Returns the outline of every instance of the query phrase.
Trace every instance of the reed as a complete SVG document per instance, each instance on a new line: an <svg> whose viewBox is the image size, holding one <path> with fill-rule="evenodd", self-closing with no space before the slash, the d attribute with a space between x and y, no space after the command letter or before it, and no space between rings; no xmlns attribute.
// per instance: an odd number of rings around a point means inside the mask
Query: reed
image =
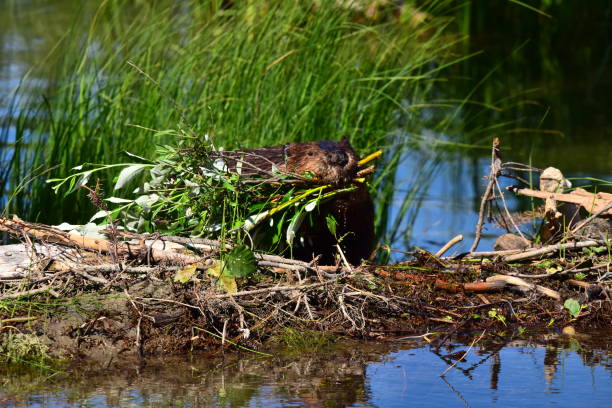
<svg viewBox="0 0 612 408"><path fill-rule="evenodd" d="M73 24L46 60L48 72L56 72L44 97L28 94L27 81L14 97L21 102L13 115L7 115L2 128L15 130L9 169L2 181L10 199L4 210L43 222L83 222L95 211L83 193L66 198L55 194L44 180L51 177L67 177L73 167L86 163L107 164L119 162L122 151L150 157L156 145L177 144L177 138L190 139L196 145L206 136L223 148L244 148L321 139L338 139L346 135L362 154L382 148L388 151L371 190L389 191L393 177L381 177L394 173L398 155L412 143L410 134L420 134L419 103L425 101L456 43L448 32L449 19L434 18L445 2L426 2L423 9L404 7L400 16L389 13L380 17L368 17L366 11L343 6L340 2L322 1L307 5L299 1L273 2L251 1L225 9L217 2L163 2L133 4L123 0L106 0L93 13L83 12L81 18L89 19L86 33L82 24ZM102 175L105 189L110 191L115 173L107 172ZM391 137L392 131L409 127L411 132L403 138ZM386 218L381 215L377 221L382 225Z"/></svg>

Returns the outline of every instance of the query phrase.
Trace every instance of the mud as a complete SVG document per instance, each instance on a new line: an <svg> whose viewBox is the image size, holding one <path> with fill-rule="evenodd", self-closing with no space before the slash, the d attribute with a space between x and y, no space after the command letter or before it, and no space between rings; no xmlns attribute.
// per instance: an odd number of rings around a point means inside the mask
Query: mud
<svg viewBox="0 0 612 408"><path fill-rule="evenodd" d="M424 254L413 261L393 266L362 267L350 273L340 273L333 278L301 276L301 283L288 271L275 274L263 271L255 280L239 282L241 291L235 296L220 295L214 290L215 282L209 275L200 274L195 281L180 283L172 281L173 273L160 268L156 272L129 279L124 276L115 276L113 285L108 287L77 276L64 276L65 282L54 294L40 293L12 302L9 314L2 308L2 331L13 330L38 336L48 345L51 356L76 360L89 360L107 364L115 360L201 351L211 353L244 351L235 345L262 351L270 347L268 341L288 327L298 330L312 330L343 338L387 340L430 334L430 338L442 344L465 333L486 331L494 337L501 332L514 332L518 330L561 329L569 325L580 331L611 327L612 308L607 285L594 283L576 287L567 276L552 277L538 283L559 292L563 298L556 300L538 292L505 288L494 292L478 293L461 290L457 292L440 289L438 282L442 277L447 283L459 285L503 273L535 274L541 269L528 265L520 267L499 262L483 262L464 261L442 266L445 261ZM584 307L575 319L563 306L563 300L574 297ZM36 320L6 323L13 317L32 315ZM271 288L291 286L296 289L275 291Z"/></svg>

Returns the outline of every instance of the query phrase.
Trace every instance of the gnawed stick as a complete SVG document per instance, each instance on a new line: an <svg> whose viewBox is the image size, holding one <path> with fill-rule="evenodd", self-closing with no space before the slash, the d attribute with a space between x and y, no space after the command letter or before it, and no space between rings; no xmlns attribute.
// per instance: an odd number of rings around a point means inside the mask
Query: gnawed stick
<svg viewBox="0 0 612 408"><path fill-rule="evenodd" d="M505 275L495 275L486 279L486 282L452 283L437 279L435 283L436 288L445 290L456 293L465 291L468 292L488 292L501 290L509 285L512 285L526 288L531 290L535 290L545 295L560 301L561 298L559 293L551 289L539 285L531 284L519 278Z"/></svg>
<svg viewBox="0 0 612 408"><path fill-rule="evenodd" d="M561 297L558 292L540 285L531 284L520 278L514 276L502 275L495 275L486 279L487 283L496 282L503 282L508 285L512 285L522 287L533 290L535 290L547 296L560 301Z"/></svg>
<svg viewBox="0 0 612 408"><path fill-rule="evenodd" d="M438 257L442 256L445 252L446 252L453 246L459 242L463 240L463 236L464 235L460 234L453 238L442 247L435 255Z"/></svg>
<svg viewBox="0 0 612 408"><path fill-rule="evenodd" d="M605 241L590 240L585 241L568 243L562 243L548 246L519 253L508 255L503 257L503 260L507 262L512 262L529 259L548 254L561 250L573 249L605 245Z"/></svg>
<svg viewBox="0 0 612 408"><path fill-rule="evenodd" d="M78 235L79 234L69 234L46 225L29 223L21 220L11 220L4 217L0 217L0 231L4 231L15 234L23 232L36 238L67 246L75 247L108 253L114 248L114 244L108 240L104 239ZM147 251L156 261L163 260L179 262L188 264L201 261L200 257L164 250L156 249L142 245L138 245L127 243L120 243L116 245L117 247L117 252L122 255L130 255L141 254Z"/></svg>
<svg viewBox="0 0 612 408"><path fill-rule="evenodd" d="M523 188L509 187L507 189L516 193L516 194L544 199L553 199L558 201L576 204L580 205L593 214L602 210L602 214L608 215L612 215L612 207L605 209L612 204L612 194L608 193L590 193L582 189L578 189L570 193L553 193Z"/></svg>
<svg viewBox="0 0 612 408"><path fill-rule="evenodd" d="M440 279L436 279L435 284L436 288L445 290L450 292L457 293L466 291L469 292L488 292L500 290L506 286L505 282L480 282L458 283L453 283L445 281Z"/></svg>

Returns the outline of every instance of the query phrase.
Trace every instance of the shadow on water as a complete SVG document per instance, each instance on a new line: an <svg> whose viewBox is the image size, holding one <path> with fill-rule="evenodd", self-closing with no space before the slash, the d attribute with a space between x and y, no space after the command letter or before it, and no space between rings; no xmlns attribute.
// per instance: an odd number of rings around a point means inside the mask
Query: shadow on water
<svg viewBox="0 0 612 408"><path fill-rule="evenodd" d="M281 352L270 358L230 357L224 358L196 355L186 358L153 358L123 366L109 362L110 368L81 364L68 375L48 379L48 374L32 372L13 374L4 378L0 400L7 406L85 406L96 407L119 406L152 406L285 407L350 407L458 406L479 407L490 405L532 407L550 406L573 407L580 406L605 407L612 395L609 383L612 373L610 332L568 338L552 334L486 342L469 349L469 339L464 343L446 343L439 348L410 340L386 344L340 344L313 354L289 354ZM458 363L443 377L439 376L453 363ZM471 350L462 361L456 362L467 350Z"/></svg>

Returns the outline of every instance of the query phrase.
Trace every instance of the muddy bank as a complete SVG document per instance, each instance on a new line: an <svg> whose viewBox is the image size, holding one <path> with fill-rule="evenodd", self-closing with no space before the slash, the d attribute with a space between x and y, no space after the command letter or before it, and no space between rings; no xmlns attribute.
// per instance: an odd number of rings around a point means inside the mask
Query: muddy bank
<svg viewBox="0 0 612 408"><path fill-rule="evenodd" d="M340 338L387 340L420 337L442 344L466 333L485 333L484 338L544 328L560 330L570 325L578 331L610 327L612 312L609 280L604 280L609 266L605 257L587 256L578 248L572 257L527 264L509 263L500 259L474 258L461 259L441 258L426 252L416 253L413 260L396 265L351 267L344 266L328 267L298 263L289 264L260 260L257 273L245 279L236 279L238 290L230 294L219 287L219 278L206 272L206 261L191 269L188 280L176 279L187 268L162 264L145 266L101 263L100 255L36 244L38 269L31 267L27 277L15 280L4 279L0 304L2 334L19 333L37 337L48 349L49 356L110 364L114 360L200 351L213 353L234 352L264 352L275 345L303 341L303 348ZM66 259L81 261L78 268ZM18 257L17 247L13 247L12 257Z"/></svg>

